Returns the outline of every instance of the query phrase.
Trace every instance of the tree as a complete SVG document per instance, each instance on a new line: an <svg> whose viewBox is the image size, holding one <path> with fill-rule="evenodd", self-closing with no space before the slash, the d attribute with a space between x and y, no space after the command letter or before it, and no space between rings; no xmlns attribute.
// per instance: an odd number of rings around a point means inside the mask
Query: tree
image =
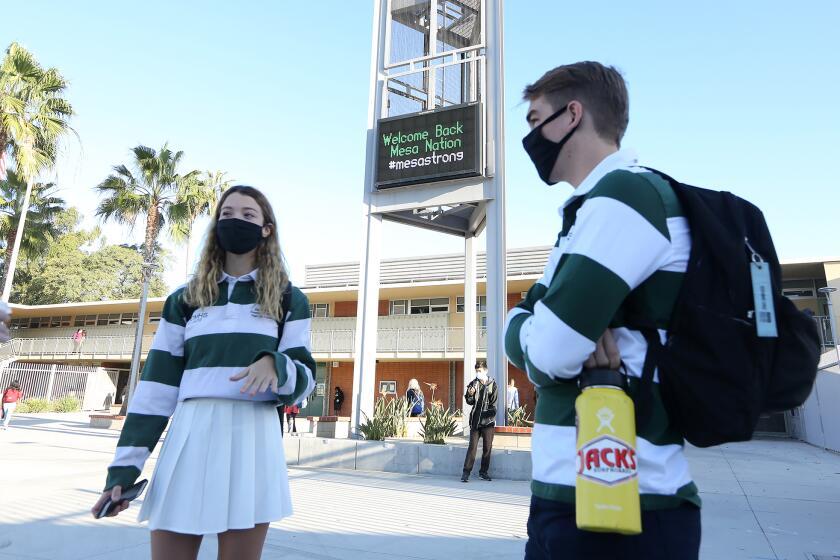
<svg viewBox="0 0 840 560"><path fill-rule="evenodd" d="M60 228L56 221L57 217L65 210L65 201L61 198L54 196L55 187L53 183L34 183L32 187L27 226L20 244L20 250L26 259L45 253L52 239L60 233ZM27 185L23 178L15 170L9 170L6 180L0 181L0 239L5 240L5 252L4 265L11 261L21 215L21 211L27 189Z"/></svg>
<svg viewBox="0 0 840 560"><path fill-rule="evenodd" d="M23 198L17 233L6 266L7 272L2 297L8 299L13 279L19 246L24 237L23 232L33 183L38 174L54 166L60 140L70 130L69 119L73 114L72 106L63 96L68 84L55 68L44 69L32 54L18 44L13 42L8 48L0 68L0 168L4 168L7 156L13 161L19 177L26 181L28 187Z"/></svg>
<svg viewBox="0 0 840 560"><path fill-rule="evenodd" d="M78 219L73 227L62 235L51 240L46 254L27 263L18 276L14 291L22 303L28 305L44 305L88 301L135 299L140 297L143 272L143 254L140 246L106 244L99 229L85 230L77 229ZM153 297L166 295L166 289L161 266L152 274L149 291ZM161 260L166 258L162 251L156 250L157 259ZM65 214L77 217L76 210L72 209Z"/></svg>
<svg viewBox="0 0 840 560"><path fill-rule="evenodd" d="M230 185L232 181L225 178L227 172L215 171L216 172L207 171L201 175L193 175L183 182L177 198L180 203L174 209L183 213L176 225L171 230L171 236L176 243L186 244L186 277L189 278L189 265L192 231L193 226L198 217L211 214L222 194Z"/></svg>
<svg viewBox="0 0 840 560"><path fill-rule="evenodd" d="M140 217L145 216L145 231L143 247L144 262L151 266L160 233L165 225L169 226L171 232L176 232L185 225L189 212L185 201L177 197L186 183L193 180L199 172L193 170L185 175L178 174L178 166L183 156L183 151L173 152L166 144L157 152L151 148L141 145L134 148L133 173L126 165L118 165L113 168L114 172L95 188L104 198L95 213L103 220L113 220L133 228ZM150 270L145 270L140 302L138 329L132 359L129 386L129 400L131 399L139 368L140 350L146 303L149 286Z"/></svg>

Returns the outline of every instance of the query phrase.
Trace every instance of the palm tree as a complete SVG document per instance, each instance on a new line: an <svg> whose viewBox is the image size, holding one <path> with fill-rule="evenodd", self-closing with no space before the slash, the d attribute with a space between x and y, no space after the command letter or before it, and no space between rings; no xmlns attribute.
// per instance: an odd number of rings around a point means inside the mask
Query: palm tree
<svg viewBox="0 0 840 560"><path fill-rule="evenodd" d="M158 151L142 145L133 148L133 172L125 165L118 165L113 168L115 172L94 188L105 197L99 205L95 214L104 220L112 220L133 228L140 217L145 217L144 256L148 262L152 262L156 242L165 225L169 226L170 233L177 235L183 228L188 216L187 204L178 197L188 184L196 180L198 172L192 171L184 175L179 174L177 168L183 156L183 151L173 152L166 144Z"/></svg>
<svg viewBox="0 0 840 560"><path fill-rule="evenodd" d="M30 202L27 217L28 223L19 247L22 253L31 258L44 253L49 248L49 244L61 231L56 219L65 209L65 201L61 198L54 196L56 186L52 183L36 183L32 185ZM10 170L5 180L0 181L0 238L5 239L5 253L4 264L10 263L20 221L21 211L27 191L27 182L15 170Z"/></svg>
<svg viewBox="0 0 840 560"><path fill-rule="evenodd" d="M14 162L18 176L27 182L27 189L23 198L17 233L6 265L7 273L1 299L7 300L11 290L20 242L24 238L23 230L34 180L38 174L54 166L60 140L70 129L68 121L73 114L72 106L63 96L68 84L55 68L44 69L32 54L15 42L8 47L0 68L0 170L5 170L7 156Z"/></svg>
<svg viewBox="0 0 840 560"><path fill-rule="evenodd" d="M186 244L185 270L187 279L189 275L189 267L192 231L194 223L200 216L209 215L213 210L223 192L231 185L232 181L226 178L226 172L218 171L207 171L199 176L194 174L184 181L177 198L180 204L173 208L174 211L183 213L176 225L170 229L171 236L176 243L182 243Z"/></svg>
<svg viewBox="0 0 840 560"><path fill-rule="evenodd" d="M133 392L140 361L140 343L142 339L151 268L159 235L166 224L170 228L170 233L182 230L188 213L186 204L178 196L189 182L194 181L199 172L192 171L184 175L178 174L178 166L183 156L183 151L172 152L166 144L158 151L142 145L133 148L133 172L125 165L118 165L113 168L114 173L94 188L104 197L95 214L104 220L112 220L133 228L140 217L145 217L145 231L143 247L144 261L143 285L138 318L139 319L131 365L128 399L123 402L123 415Z"/></svg>

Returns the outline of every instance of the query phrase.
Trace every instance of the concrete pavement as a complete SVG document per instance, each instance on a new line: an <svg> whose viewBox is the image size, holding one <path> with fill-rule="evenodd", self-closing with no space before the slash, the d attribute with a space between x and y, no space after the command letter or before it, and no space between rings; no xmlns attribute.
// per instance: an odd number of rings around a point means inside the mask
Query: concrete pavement
<svg viewBox="0 0 840 560"><path fill-rule="evenodd" d="M292 560L379 559L523 558L529 491L528 482L504 481L460 483L456 478L356 471L294 468L289 470L296 515L271 526L263 558ZM0 433L0 560L69 560L117 558L129 560L148 558L148 531L136 522L137 504L116 519L94 521L87 512L98 494L119 433L89 428L86 414L17 415L8 431ZM707 560L825 560L840 555L840 456L791 440L764 440L707 450L689 449L689 460L704 501L702 559ZM216 558L215 538L205 539L200 559ZM146 477L152 472L155 454L147 465Z"/></svg>

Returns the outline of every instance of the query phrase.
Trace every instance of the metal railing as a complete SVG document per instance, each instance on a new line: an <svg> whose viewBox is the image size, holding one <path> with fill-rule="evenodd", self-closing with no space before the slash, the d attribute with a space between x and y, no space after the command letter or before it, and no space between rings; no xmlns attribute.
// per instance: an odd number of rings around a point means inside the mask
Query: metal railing
<svg viewBox="0 0 840 560"><path fill-rule="evenodd" d="M105 337L88 337L77 351L72 340L65 338L16 338L0 346L0 362L11 359L22 360L30 359L75 360L127 359L131 356L134 343L134 336L109 336ZM464 352L464 329L460 327L432 327L423 328L378 329L377 352L381 354L408 354L420 357L426 354L434 355ZM312 330L311 337L312 353L330 356L341 355L345 356L354 354L355 330ZM481 351L487 348L487 329L477 329L477 349ZM143 338L142 353L144 358L151 346L153 336L148 335Z"/></svg>
<svg viewBox="0 0 840 560"><path fill-rule="evenodd" d="M73 341L66 338L15 338L0 347L0 360L4 356L14 357L18 359L73 359L86 360L131 357L134 341L134 336L109 336L105 337L88 337L77 350ZM143 337L142 350L145 355L151 346L153 336L149 335Z"/></svg>
<svg viewBox="0 0 840 560"><path fill-rule="evenodd" d="M825 347L833 347L835 344L835 339L832 331L830 317L826 316L814 316L813 318L817 324L820 340L824 348Z"/></svg>

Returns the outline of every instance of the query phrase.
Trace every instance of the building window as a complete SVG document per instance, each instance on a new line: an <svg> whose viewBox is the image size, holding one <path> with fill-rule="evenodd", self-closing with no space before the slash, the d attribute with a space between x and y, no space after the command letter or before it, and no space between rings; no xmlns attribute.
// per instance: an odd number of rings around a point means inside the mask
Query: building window
<svg viewBox="0 0 840 560"><path fill-rule="evenodd" d="M74 325L75 327L92 326L96 324L97 319L97 315L77 315L75 318Z"/></svg>
<svg viewBox="0 0 840 560"><path fill-rule="evenodd" d="M487 327L487 318L486 314L481 314L478 319L479 323L479 328L484 329L488 328Z"/></svg>
<svg viewBox="0 0 840 560"><path fill-rule="evenodd" d="M159 311L149 312L149 317L148 322L151 323L159 323L161 319L163 313Z"/></svg>
<svg viewBox="0 0 840 560"><path fill-rule="evenodd" d="M309 305L310 311L310 316L314 318L324 318L329 317L329 303L315 303Z"/></svg>
<svg viewBox="0 0 840 560"><path fill-rule="evenodd" d="M784 280L782 284L782 294L787 297L792 299L809 298L814 298L818 296L815 287L815 281L808 279L810 280Z"/></svg>
<svg viewBox="0 0 840 560"><path fill-rule="evenodd" d="M391 300L389 303L389 315L404 315L408 313L408 300Z"/></svg>
<svg viewBox="0 0 840 560"><path fill-rule="evenodd" d="M410 314L449 313L449 298L422 298L420 299L412 299L410 306Z"/></svg>
<svg viewBox="0 0 840 560"><path fill-rule="evenodd" d="M396 381L380 381L379 386L379 394L396 394Z"/></svg>
<svg viewBox="0 0 840 560"><path fill-rule="evenodd" d="M476 306L477 312L486 312L487 300L486 295L477 296ZM456 313L464 313L464 306L465 296L456 296Z"/></svg>
<svg viewBox="0 0 840 560"><path fill-rule="evenodd" d="M127 325L136 324L138 320L138 313L123 313L121 316L121 325Z"/></svg>

